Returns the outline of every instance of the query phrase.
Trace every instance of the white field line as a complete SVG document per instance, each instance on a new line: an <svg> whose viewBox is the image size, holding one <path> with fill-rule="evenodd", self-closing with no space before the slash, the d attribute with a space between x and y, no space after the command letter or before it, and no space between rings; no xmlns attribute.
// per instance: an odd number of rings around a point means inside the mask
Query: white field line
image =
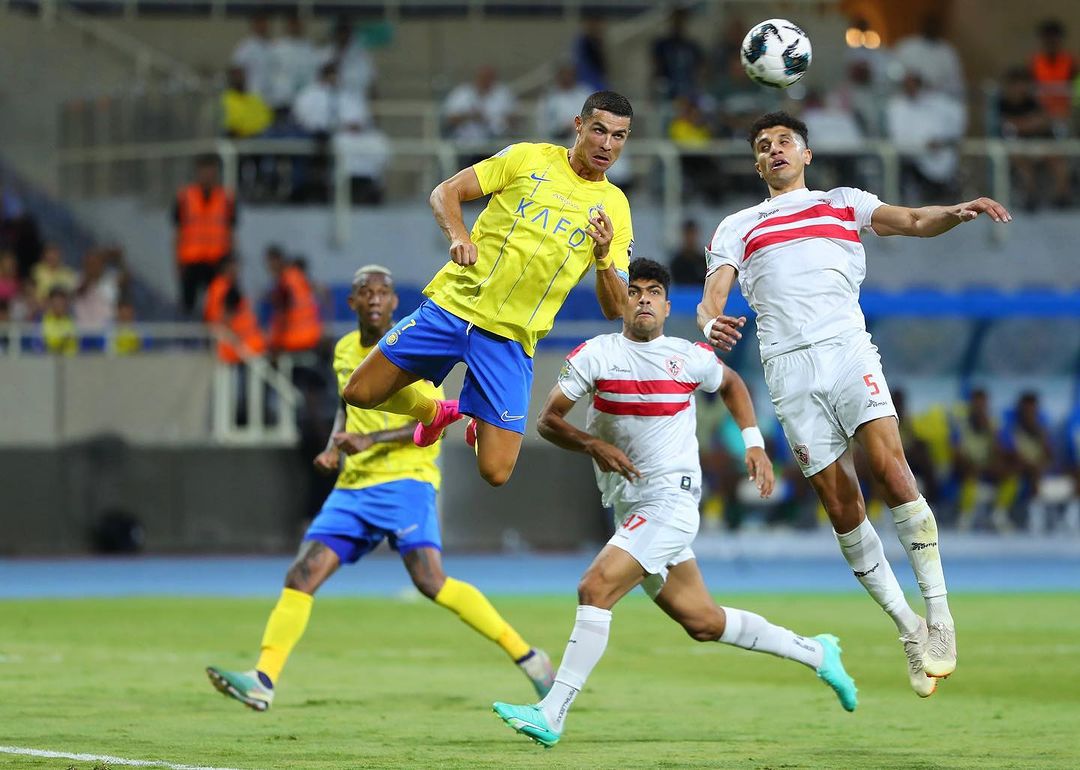
<svg viewBox="0 0 1080 770"><path fill-rule="evenodd" d="M119 765L141 767L161 767L173 770L238 770L234 768L200 766L172 763L160 760L139 760L103 755L65 752L10 746L0 746L0 754L9 754L47 758L58 758L89 762L93 761L106 763L112 765Z"/></svg>

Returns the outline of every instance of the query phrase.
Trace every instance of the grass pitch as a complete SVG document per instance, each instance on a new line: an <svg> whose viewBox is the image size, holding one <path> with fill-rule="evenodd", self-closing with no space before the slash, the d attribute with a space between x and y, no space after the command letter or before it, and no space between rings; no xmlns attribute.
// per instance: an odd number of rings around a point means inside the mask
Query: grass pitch
<svg viewBox="0 0 1080 770"><path fill-rule="evenodd" d="M1080 595L1066 594L954 596L961 654L959 671L925 702L908 690L904 658L891 624L867 597L854 595L726 596L724 602L753 610L804 633L834 632L841 637L847 666L861 689L857 712L843 713L831 691L801 665L716 644L696 644L644 598L634 595L616 607L609 649L571 713L562 743L547 752L505 728L490 711L491 701L528 702L532 689L501 652L445 611L422 601L317 598L308 632L286 668L272 710L258 714L214 692L202 670L209 663L245 669L252 664L263 625L274 600L138 599L0 602L0 745L232 768L781 768L1064 768L1080 766ZM527 639L559 657L574 619L574 597L495 598L496 605ZM101 763L0 754L0 767L91 769Z"/></svg>

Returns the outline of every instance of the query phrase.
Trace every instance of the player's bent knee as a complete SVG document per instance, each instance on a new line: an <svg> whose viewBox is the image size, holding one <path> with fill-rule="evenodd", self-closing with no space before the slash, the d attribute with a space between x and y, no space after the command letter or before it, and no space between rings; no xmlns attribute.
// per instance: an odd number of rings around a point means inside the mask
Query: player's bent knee
<svg viewBox="0 0 1080 770"><path fill-rule="evenodd" d="M445 576L436 576L413 577L413 581L414 585L421 594L429 599L434 600L441 590L446 580Z"/></svg>
<svg viewBox="0 0 1080 770"><path fill-rule="evenodd" d="M682 625L687 634L697 642L713 642L719 639L723 633L724 627L724 620L722 616L702 618L695 618L683 621Z"/></svg>
<svg viewBox="0 0 1080 770"><path fill-rule="evenodd" d="M514 469L514 465L503 462L488 462L480 461L478 465L479 472L482 478L490 485L494 487L502 486L508 482Z"/></svg>

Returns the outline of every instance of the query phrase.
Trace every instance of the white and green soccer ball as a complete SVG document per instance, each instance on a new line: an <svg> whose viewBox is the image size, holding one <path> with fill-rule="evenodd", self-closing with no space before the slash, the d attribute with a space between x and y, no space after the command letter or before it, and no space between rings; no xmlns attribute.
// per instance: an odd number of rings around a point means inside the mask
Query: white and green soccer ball
<svg viewBox="0 0 1080 770"><path fill-rule="evenodd" d="M809 38L799 26L785 19L769 19L753 26L745 37L741 47L741 62L748 76L754 81L762 85L777 88L787 88L802 78L811 63L812 51Z"/></svg>

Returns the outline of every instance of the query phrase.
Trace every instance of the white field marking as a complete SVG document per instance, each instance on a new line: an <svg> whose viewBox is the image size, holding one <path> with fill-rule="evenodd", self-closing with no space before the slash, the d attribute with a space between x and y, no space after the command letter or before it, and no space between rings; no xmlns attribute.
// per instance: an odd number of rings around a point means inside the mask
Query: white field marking
<svg viewBox="0 0 1080 770"><path fill-rule="evenodd" d="M129 759L105 755L63 752L10 746L0 746L0 753L47 758L59 758L90 762L90 761L101 762L113 765L120 765L142 767L162 767L174 770L238 770L234 768L199 766L172 763L160 760L141 760Z"/></svg>

